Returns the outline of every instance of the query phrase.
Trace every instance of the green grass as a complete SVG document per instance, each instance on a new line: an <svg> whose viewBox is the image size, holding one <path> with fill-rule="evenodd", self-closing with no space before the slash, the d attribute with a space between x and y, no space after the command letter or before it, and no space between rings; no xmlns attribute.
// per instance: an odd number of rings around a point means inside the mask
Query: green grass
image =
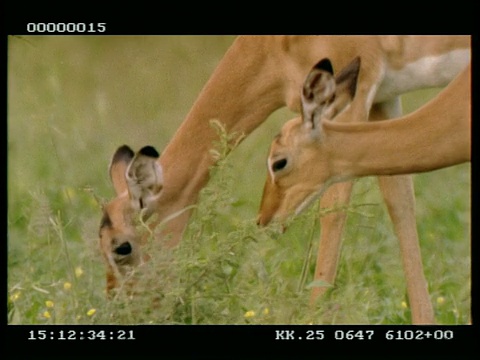
<svg viewBox="0 0 480 360"><path fill-rule="evenodd" d="M147 245L153 259L136 271L139 294L132 299L121 292L110 302L105 297L104 264L99 250L97 234L101 213L97 199L110 199L113 195L107 172L108 163L115 149L124 142L137 149L148 143L162 150L173 135L232 40L231 36L181 37L58 37L9 38L8 119L8 268L9 324L122 324L135 323L198 324L309 324L409 324L410 316L398 244L374 178L359 179L355 187L336 282L314 310L308 306L309 291L306 287L311 280L315 263L307 255L310 245L315 255L319 231L316 205L297 218L284 235L274 228L258 229L255 222L266 172L265 159L272 136L291 115L287 110L279 110L212 170L212 180L205 189L180 246L171 251L161 251L152 242ZM426 275L437 320L441 324L467 324L470 319L470 164L463 165L415 176L418 226ZM404 109L410 111L434 95L437 90L427 90L404 96ZM306 278L301 277L305 260L307 264Z"/></svg>

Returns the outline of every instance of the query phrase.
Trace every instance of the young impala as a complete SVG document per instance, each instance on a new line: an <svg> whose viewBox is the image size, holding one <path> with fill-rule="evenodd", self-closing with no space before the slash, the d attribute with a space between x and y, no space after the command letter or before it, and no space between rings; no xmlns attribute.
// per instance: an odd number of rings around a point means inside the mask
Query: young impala
<svg viewBox="0 0 480 360"><path fill-rule="evenodd" d="M139 239L130 215L142 209L146 215L155 212L158 218L153 225L164 222L159 235L164 246L174 246L179 242L191 214L189 207L196 202L201 188L207 183L209 170L215 160L208 154L217 135L209 124L211 119L217 119L224 124L228 132L248 135L277 109L286 106L297 113L301 110L300 90L307 73L320 59L329 58L334 68L342 69L355 57L361 57L361 67L354 99L348 108L336 117L336 121L352 122L384 119L401 116L400 95L409 91L426 87L447 85L470 61L470 36L239 36L229 49L205 86L184 121L159 159L151 152L138 156L146 166L146 173L163 171L163 177L150 177L156 180L144 197L138 198L142 188L142 177L126 179L124 174L135 155L129 150L122 148L113 158L111 172L117 197L104 208L100 239L108 268L108 289L115 287L126 268L141 261ZM400 243L409 249L409 262L421 268L421 260L415 221L413 188L410 176L380 177L380 186L389 209ZM335 274L345 213L339 212L321 218L320 256L317 265L317 278L332 282ZM407 277L407 284L414 323L433 323L434 319L425 279L421 270L421 276ZM332 207L337 203L347 203L351 192L351 183L341 183L330 187L321 200L321 207ZM133 185L140 189L128 189Z"/></svg>

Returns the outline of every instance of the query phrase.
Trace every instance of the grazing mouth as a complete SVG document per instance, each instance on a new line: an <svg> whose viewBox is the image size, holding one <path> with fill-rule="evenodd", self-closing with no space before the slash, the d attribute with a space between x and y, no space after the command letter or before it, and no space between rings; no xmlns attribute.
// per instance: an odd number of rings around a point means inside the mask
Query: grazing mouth
<svg viewBox="0 0 480 360"><path fill-rule="evenodd" d="M325 191L326 187L321 187L321 188L306 196L306 197L295 210L293 214L298 215L302 212L308 207L316 200L321 197L321 196Z"/></svg>
<svg viewBox="0 0 480 360"><path fill-rule="evenodd" d="M345 175L346 176L342 176L334 177L328 180L322 185L305 198L302 202L296 209L294 213L297 215L299 214L315 201L321 197L329 187L331 185L335 183L351 180L353 177Z"/></svg>
<svg viewBox="0 0 480 360"><path fill-rule="evenodd" d="M116 265L124 266L125 265L133 265L133 257L130 255L114 255L114 260Z"/></svg>

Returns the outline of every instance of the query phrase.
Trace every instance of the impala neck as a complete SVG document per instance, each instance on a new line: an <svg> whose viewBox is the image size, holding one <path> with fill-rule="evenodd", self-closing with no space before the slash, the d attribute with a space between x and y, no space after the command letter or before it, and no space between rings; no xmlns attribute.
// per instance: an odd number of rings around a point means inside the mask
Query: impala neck
<svg viewBox="0 0 480 360"><path fill-rule="evenodd" d="M351 124L328 121L323 122L324 140L323 151L327 151L332 160L330 165L334 176L339 178L376 175L387 175L429 171L470 160L470 66L468 66L452 83L430 102L416 111L400 119L389 120L376 122Z"/></svg>
<svg viewBox="0 0 480 360"><path fill-rule="evenodd" d="M218 135L210 124L214 118L223 124L229 133L234 132L239 136L249 134L271 113L284 105L283 89L280 83L281 75L272 61L274 54L265 54L267 47L263 44L267 37L255 37L247 40L239 36L230 48L203 89L191 110L161 156L160 161L164 169L165 183L160 206L176 210L192 204L196 201L198 192L208 181L209 168L214 162L209 150L214 146L214 141L218 140Z"/></svg>

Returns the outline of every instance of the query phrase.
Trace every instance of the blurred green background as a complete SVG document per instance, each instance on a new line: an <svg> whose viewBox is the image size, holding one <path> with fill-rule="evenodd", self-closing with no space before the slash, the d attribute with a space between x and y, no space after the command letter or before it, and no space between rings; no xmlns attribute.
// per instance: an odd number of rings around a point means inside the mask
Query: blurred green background
<svg viewBox="0 0 480 360"><path fill-rule="evenodd" d="M226 36L30 36L9 38L8 47L8 261L9 321L14 324L128 322L132 320L110 318L112 310L104 295L104 268L98 245L97 235L101 212L96 198L109 199L114 195L107 171L110 158L118 145L129 144L134 150L149 144L160 150L166 146L234 38ZM241 285L252 295L230 292L238 301L222 305L222 316L215 317L216 309L202 308L204 323L409 323L409 313L397 242L373 178L357 180L353 202L378 204L350 214L335 288L328 293L321 308L314 313L299 306L299 299L308 300L309 289L287 290L297 286L310 238L317 239L319 229L314 212L305 215L283 236L257 244L238 255L235 267L252 261L249 249L255 251L277 282L275 288L260 289L246 274ZM470 319L470 164L450 168L415 176L419 232L426 274L438 321L445 324L468 323ZM265 160L272 137L293 114L282 108L275 113L228 157L228 172L234 176L223 184L233 201L220 213L225 222L211 231L228 236L256 218L266 173ZM437 93L438 88L408 94L403 98L404 112L412 111ZM307 238L302 227L314 223L313 234ZM308 273L311 279L314 264L310 262ZM153 322L169 317L153 316ZM238 284L243 273L239 272L236 280Z"/></svg>

